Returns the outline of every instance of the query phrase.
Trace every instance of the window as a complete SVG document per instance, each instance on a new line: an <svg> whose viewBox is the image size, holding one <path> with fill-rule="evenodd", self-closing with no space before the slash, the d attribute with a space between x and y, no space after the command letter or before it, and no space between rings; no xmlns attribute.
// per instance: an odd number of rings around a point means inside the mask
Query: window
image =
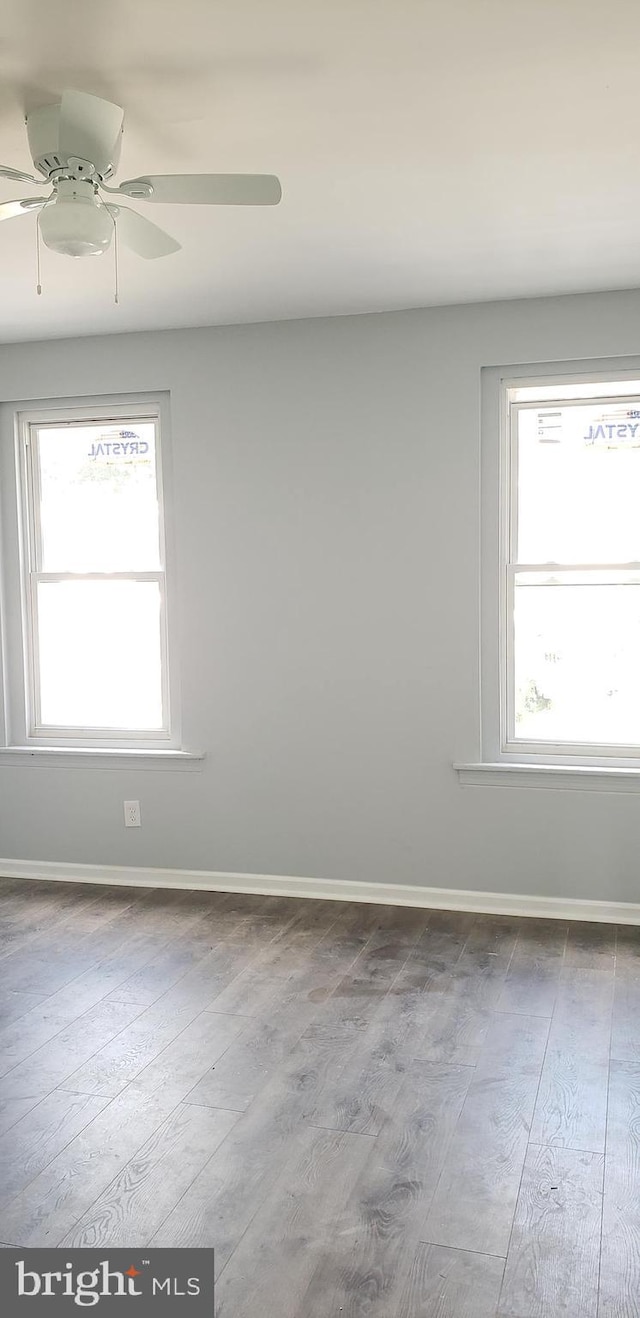
<svg viewBox="0 0 640 1318"><path fill-rule="evenodd" d="M11 744L122 748L176 746L176 726L172 717L161 452L161 405L158 401L47 409L17 412L17 488L19 512L16 528L21 624L7 629L5 670L15 675L9 696ZM21 670L20 692L15 674Z"/></svg>
<svg viewBox="0 0 640 1318"><path fill-rule="evenodd" d="M500 750L503 757L591 763L640 758L640 374L633 378L561 378L532 382L503 382L503 495L500 582Z"/></svg>

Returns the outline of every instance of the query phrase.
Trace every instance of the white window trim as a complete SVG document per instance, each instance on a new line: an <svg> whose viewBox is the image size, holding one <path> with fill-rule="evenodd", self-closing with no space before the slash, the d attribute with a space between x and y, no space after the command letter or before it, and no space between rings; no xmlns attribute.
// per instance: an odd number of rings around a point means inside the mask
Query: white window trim
<svg viewBox="0 0 640 1318"><path fill-rule="evenodd" d="M90 767L105 769L138 769L197 770L202 768L206 757L204 753L173 749L166 749L79 747L8 746L0 749L0 767L84 769Z"/></svg>
<svg viewBox="0 0 640 1318"><path fill-rule="evenodd" d="M0 764L91 764L110 767L143 762L154 767L177 766L202 757L181 747L179 680L173 611L175 591L172 527L168 399L166 394L66 399L33 405L21 402L3 406L2 441L6 491L3 513L9 512L3 538L5 565L0 612L3 700L0 712ZM35 522L26 503L34 482L27 481L26 463L32 460L25 440L31 426L44 423L133 420L152 417L157 427L157 478L161 512L163 599L163 703L166 727L158 733L92 729L86 732L75 729L30 727L30 700L34 709L35 675L31 669L31 648L28 642L32 606L29 583L29 568L34 548L29 541ZM159 579L160 573L99 574L100 578ZM40 574L53 581L75 575L66 574Z"/></svg>
<svg viewBox="0 0 640 1318"><path fill-rule="evenodd" d="M463 786L498 787L510 787L610 792L626 794L640 792L640 768L626 768L622 766L587 765L550 763L520 763L503 761L494 763L486 762L455 763L454 767Z"/></svg>
<svg viewBox="0 0 640 1318"><path fill-rule="evenodd" d="M471 759L454 763L461 784L633 792L640 791L640 747L593 747L563 744L512 742L506 736L508 710L507 625L508 614L507 551L510 541L511 481L515 478L511 458L512 436L507 393L509 388L600 383L640 379L640 357L559 364L488 368L482 370L481 461L480 498L481 515L480 542L481 647L480 674L480 743Z"/></svg>

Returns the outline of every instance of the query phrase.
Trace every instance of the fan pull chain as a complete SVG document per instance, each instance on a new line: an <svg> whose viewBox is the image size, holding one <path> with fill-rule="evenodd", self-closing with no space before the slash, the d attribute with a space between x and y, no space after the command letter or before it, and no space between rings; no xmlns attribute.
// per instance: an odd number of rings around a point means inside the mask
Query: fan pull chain
<svg viewBox="0 0 640 1318"><path fill-rule="evenodd" d="M113 216L114 230L114 301L117 306L119 303L119 275L118 252L118 235L116 219Z"/></svg>
<svg viewBox="0 0 640 1318"><path fill-rule="evenodd" d="M38 221L38 217L36 214L36 256L37 278L36 290L38 295L42 295L41 274L40 238L40 230Z"/></svg>

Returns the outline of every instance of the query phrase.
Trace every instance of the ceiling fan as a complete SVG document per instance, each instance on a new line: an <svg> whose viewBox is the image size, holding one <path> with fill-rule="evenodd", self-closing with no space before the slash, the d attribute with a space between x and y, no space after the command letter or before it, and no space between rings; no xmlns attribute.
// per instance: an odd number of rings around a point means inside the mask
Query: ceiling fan
<svg viewBox="0 0 640 1318"><path fill-rule="evenodd" d="M27 114L26 122L29 145L35 168L53 189L49 195L0 203L0 220L37 212L40 236L45 245L56 252L74 257L103 254L110 246L116 227L120 241L143 258L154 259L180 250L180 243L136 210L105 199L100 194L146 202L227 205L276 205L281 199L281 186L276 176L235 174L151 175L128 180L115 187L109 185L119 162L124 119L122 108L100 98L78 91L65 91L57 104L44 106ZM0 166L0 177L38 185L38 179L17 169Z"/></svg>

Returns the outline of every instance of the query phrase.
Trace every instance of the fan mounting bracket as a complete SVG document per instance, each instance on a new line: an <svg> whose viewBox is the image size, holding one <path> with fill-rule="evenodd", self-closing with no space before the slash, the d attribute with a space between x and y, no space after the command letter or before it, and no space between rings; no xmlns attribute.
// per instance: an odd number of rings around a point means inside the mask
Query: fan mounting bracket
<svg viewBox="0 0 640 1318"><path fill-rule="evenodd" d="M66 169L66 173L73 178L77 180L84 179L91 179L95 176L96 172L93 162L87 160L79 157L72 156L68 158Z"/></svg>

